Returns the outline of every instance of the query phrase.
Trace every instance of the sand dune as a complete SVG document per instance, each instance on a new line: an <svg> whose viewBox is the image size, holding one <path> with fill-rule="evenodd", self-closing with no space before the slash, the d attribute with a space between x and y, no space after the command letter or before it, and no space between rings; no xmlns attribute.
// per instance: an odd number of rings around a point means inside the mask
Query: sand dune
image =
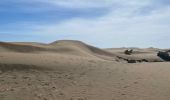
<svg viewBox="0 0 170 100"><path fill-rule="evenodd" d="M170 63L163 60L157 56L157 52L162 49L148 48L144 49L134 48L133 54L129 55L124 54L124 51L128 48L121 48L103 49L92 46L79 41L67 40L61 40L48 44L36 43L18 42L12 43L0 42L0 100L169 100L170 98L169 80ZM132 64L127 62L131 60L137 61Z"/></svg>
<svg viewBox="0 0 170 100"><path fill-rule="evenodd" d="M57 53L68 54L80 56L91 57L97 57L105 59L108 59L108 57L114 57L115 56L111 53L104 50L100 49L96 47L91 46L79 41L67 40L60 40L62 41L58 41L48 44L32 43L9 43L1 42L0 45L1 49L2 47L1 51L5 51L22 52L26 53L41 52L53 52ZM114 58L110 58L112 59Z"/></svg>
<svg viewBox="0 0 170 100"><path fill-rule="evenodd" d="M45 49L41 47L30 45L21 44L17 43L19 44L15 43L12 43L0 42L0 47L5 49L5 50L19 52L31 52L40 51L44 51Z"/></svg>

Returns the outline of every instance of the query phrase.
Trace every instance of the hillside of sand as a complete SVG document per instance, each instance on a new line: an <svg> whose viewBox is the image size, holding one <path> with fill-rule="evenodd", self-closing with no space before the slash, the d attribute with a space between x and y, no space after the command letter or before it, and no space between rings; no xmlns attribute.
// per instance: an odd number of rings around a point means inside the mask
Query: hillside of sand
<svg viewBox="0 0 170 100"><path fill-rule="evenodd" d="M89 45L79 41L65 40L61 40L49 44L35 43L32 42L28 43L27 42L19 43L15 42L11 43L4 42L0 42L0 100L169 100L170 96L170 80L169 76L170 68L170 63L163 60L157 56L157 52L162 49L151 48L143 49L134 48L134 52L130 55L123 54L127 48L122 48L102 49L95 47ZM132 63L128 63L129 60L142 61L140 62Z"/></svg>

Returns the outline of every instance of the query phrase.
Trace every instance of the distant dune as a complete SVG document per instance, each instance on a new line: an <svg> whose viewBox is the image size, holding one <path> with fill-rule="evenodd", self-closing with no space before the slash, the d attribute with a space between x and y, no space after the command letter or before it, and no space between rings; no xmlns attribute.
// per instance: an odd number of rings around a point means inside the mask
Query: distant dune
<svg viewBox="0 0 170 100"><path fill-rule="evenodd" d="M6 51L14 52L27 53L44 52L51 52L66 54L81 56L88 57L96 57L102 59L113 60L117 60L121 58L132 60L140 60L145 59L149 62L162 62L163 60L158 57L157 58L157 54L160 49L149 48L143 49L133 48L134 50L133 55L125 55L124 52L127 48L122 48L102 49L92 46L86 44L80 41L68 40L61 40L49 44L35 43L30 43L22 42L24 43L18 42L12 43L0 42L0 47L1 52L8 52Z"/></svg>
<svg viewBox="0 0 170 100"><path fill-rule="evenodd" d="M84 43L80 41L70 40L62 40L47 44L30 42L0 42L0 100L140 100L170 100L170 93L169 84L170 80L169 76L170 68L170 63L157 56L157 52L165 50L154 48L148 48L142 49L138 48L117 48L103 49L92 46ZM125 54L125 50L129 49L133 49L133 52L129 54Z"/></svg>

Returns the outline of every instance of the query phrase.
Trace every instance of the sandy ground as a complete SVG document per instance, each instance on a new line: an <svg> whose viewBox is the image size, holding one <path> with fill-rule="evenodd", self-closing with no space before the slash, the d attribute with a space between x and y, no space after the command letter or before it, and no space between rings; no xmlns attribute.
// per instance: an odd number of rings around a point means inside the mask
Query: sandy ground
<svg viewBox="0 0 170 100"><path fill-rule="evenodd" d="M124 52L125 48L105 49L101 49L90 46L78 41L58 41L50 44L30 43L0 43L0 100L170 100L170 62L164 62L163 60L156 56L158 49L151 48L143 49L135 49L135 53L131 55L126 55L122 52ZM139 60L144 59L149 62L132 63L128 63L123 59L128 59Z"/></svg>

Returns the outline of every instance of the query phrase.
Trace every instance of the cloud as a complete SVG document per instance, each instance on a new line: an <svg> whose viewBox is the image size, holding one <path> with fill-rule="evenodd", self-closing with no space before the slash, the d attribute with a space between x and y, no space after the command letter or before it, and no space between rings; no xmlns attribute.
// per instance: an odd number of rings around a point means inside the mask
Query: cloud
<svg viewBox="0 0 170 100"><path fill-rule="evenodd" d="M125 6L124 8L120 8L116 11L113 10L113 11L106 15L92 20L90 19L82 19L78 18L67 21L63 23L58 24L54 24L42 26L42 32L39 33L43 33L48 35L52 34L57 37L61 34L69 34L74 36L75 37L70 37L70 39L79 39L100 46L103 44L102 47L110 47L111 45L116 46L139 46L139 45L143 47L153 46L157 46L157 40L162 40L166 37L170 37L169 32L170 32L169 27L170 8L169 7L163 8L158 9L151 12L146 15L140 14L136 14L136 10L139 10L136 7L127 9Z"/></svg>
<svg viewBox="0 0 170 100"><path fill-rule="evenodd" d="M36 16L28 17L37 20L31 20L23 19L19 24L17 23L10 24L0 29L4 29L4 31L10 27L8 26L12 26L19 25L13 28L12 32L20 32L29 31L26 33L35 34L41 37L40 41L50 42L57 39L74 39L79 40L101 47L113 47L128 46L132 46L151 47L149 46L165 47L170 36L169 34L170 32L169 25L170 27L170 6L168 0L130 0L94 0L71 0L73 1L65 0L30 0L26 2L22 0L25 4L23 5L24 11L31 13L35 13L30 11L34 8L42 8L38 10L37 9L36 14L40 14L40 16ZM33 4L36 6L29 6L25 8L24 5L26 4ZM44 13L45 14L49 15L44 18L40 17L41 16L45 17ZM19 28L24 29L21 31L16 31L21 29ZM25 9L30 9L29 11Z"/></svg>
<svg viewBox="0 0 170 100"><path fill-rule="evenodd" d="M2 9L6 11L6 9L7 11L9 7L10 10L19 10L34 12L38 12L55 11L59 8L76 10L80 9L84 10L85 9L91 9L95 8L93 9L102 8L107 8L113 6L111 0L70 0L72 1L68 0L31 0L27 1L23 0L19 0L15 1L11 0L2 0L0 3L1 7L0 5L1 11ZM14 8L16 9L11 9Z"/></svg>
<svg viewBox="0 0 170 100"><path fill-rule="evenodd" d="M96 7L98 6L93 6L93 7L88 5L90 2L86 4L85 2L84 6L80 6L82 7L78 9L76 5L82 4L82 2L78 2L76 3L76 1L70 2L70 1L68 2L70 6L65 6L65 4L61 4L60 2L65 2L61 0L56 1L52 0L31 0L27 1L23 0L19 0L15 1L11 0L2 0L0 3L0 15L1 13L0 20L1 21L0 25L4 26L4 24L15 23L22 23L28 22L40 24L43 23L59 23L63 21L69 20L73 18L93 18L102 16L106 14L111 10L110 7L106 6L102 6ZM71 5L74 5L74 7L71 7Z"/></svg>

